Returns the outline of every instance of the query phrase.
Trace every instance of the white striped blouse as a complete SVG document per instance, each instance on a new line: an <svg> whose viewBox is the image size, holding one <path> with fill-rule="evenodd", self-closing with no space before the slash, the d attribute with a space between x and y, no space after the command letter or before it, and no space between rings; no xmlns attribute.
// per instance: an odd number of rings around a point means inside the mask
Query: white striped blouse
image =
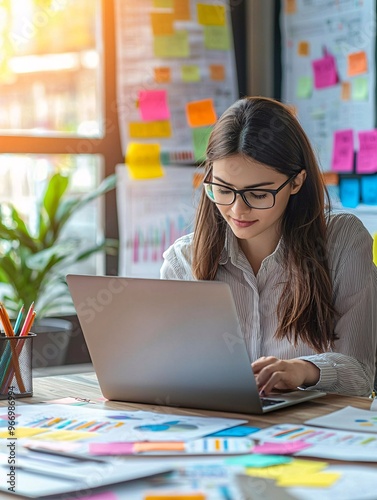
<svg viewBox="0 0 377 500"><path fill-rule="evenodd" d="M281 258L282 251L280 242L274 252L264 259L256 276L232 232L228 227L226 241L215 279L229 284L232 291L241 327L251 362L262 356L274 356L281 359L299 358L308 360L320 369L320 379L315 386L306 388L351 395L369 395L373 387L376 359L377 333L377 268L372 262L372 237L358 218L349 214L338 214L331 217L328 227L328 261L333 283L334 305L339 314L335 329L338 338L332 351L318 354L302 342L295 347L286 339L278 340L274 338L277 327L277 317L276 310L282 288L282 283L288 279L287 271L283 268ZM179 238L164 254L164 262L161 269L161 279L194 280L191 268L191 249L193 233Z"/></svg>

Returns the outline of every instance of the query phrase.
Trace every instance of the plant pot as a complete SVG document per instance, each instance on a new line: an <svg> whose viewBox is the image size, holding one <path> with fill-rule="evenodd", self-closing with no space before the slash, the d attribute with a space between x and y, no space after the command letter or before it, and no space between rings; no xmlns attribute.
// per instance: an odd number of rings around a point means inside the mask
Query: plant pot
<svg viewBox="0 0 377 500"><path fill-rule="evenodd" d="M33 345L32 368L39 368L64 365L67 351L72 332L72 323L66 320L53 318L44 318L35 323L32 328L32 332L38 335L33 340Z"/></svg>

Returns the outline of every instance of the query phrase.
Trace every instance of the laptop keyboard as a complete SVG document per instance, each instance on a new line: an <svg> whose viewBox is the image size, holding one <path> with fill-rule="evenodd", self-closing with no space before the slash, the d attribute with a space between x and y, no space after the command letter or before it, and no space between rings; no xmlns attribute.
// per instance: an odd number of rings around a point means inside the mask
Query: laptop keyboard
<svg viewBox="0 0 377 500"><path fill-rule="evenodd" d="M282 403L285 401L283 400L274 400L267 398L259 398L261 399L262 407L267 407Z"/></svg>

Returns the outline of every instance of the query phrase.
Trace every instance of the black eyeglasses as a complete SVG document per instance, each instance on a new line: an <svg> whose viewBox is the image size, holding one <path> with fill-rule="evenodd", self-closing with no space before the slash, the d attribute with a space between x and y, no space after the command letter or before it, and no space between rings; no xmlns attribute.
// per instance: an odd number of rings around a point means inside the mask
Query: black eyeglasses
<svg viewBox="0 0 377 500"><path fill-rule="evenodd" d="M213 202L219 205L231 205L235 202L237 194L241 196L242 199L248 207L258 209L267 209L272 208L275 204L275 198L278 192L282 190L286 185L296 177L299 173L292 174L278 189L247 189L237 190L225 185L214 183L207 180L207 179L212 172L211 170L207 175L203 182L206 195Z"/></svg>

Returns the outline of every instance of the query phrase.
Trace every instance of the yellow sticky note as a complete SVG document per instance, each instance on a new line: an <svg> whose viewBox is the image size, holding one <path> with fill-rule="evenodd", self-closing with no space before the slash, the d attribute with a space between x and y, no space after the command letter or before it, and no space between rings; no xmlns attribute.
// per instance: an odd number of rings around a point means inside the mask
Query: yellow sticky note
<svg viewBox="0 0 377 500"><path fill-rule="evenodd" d="M65 430L66 431L62 430L58 431L54 431L42 434L32 438L38 440L59 441L74 441L92 438L98 435L98 433L90 432L71 431Z"/></svg>
<svg viewBox="0 0 377 500"><path fill-rule="evenodd" d="M225 79L225 69L224 65L220 65L212 64L214 65L210 65L209 70L210 68L210 76L211 80L220 81L224 81Z"/></svg>
<svg viewBox="0 0 377 500"><path fill-rule="evenodd" d="M163 12L151 12L151 23L152 27L153 35L171 35L174 33L173 20L174 22L173 13Z"/></svg>
<svg viewBox="0 0 377 500"><path fill-rule="evenodd" d="M174 18L177 20L184 20L186 21L191 19L191 15L190 0L173 0L173 7L174 5L173 12Z"/></svg>
<svg viewBox="0 0 377 500"><path fill-rule="evenodd" d="M225 7L222 5L217 5L197 4L197 9L198 23L202 25L213 25L224 26L226 22L225 11Z"/></svg>
<svg viewBox="0 0 377 500"><path fill-rule="evenodd" d="M153 7L158 8L173 8L173 0L153 0Z"/></svg>
<svg viewBox="0 0 377 500"><path fill-rule="evenodd" d="M149 122L129 122L129 137L133 139L160 138L169 138L172 134L171 125L171 121L153 121Z"/></svg>
<svg viewBox="0 0 377 500"><path fill-rule="evenodd" d="M24 438L35 436L39 434L46 433L47 429L38 428L18 427L14 430L14 434L12 437L19 439ZM7 432L0 432L0 438L10 438L8 430Z"/></svg>
<svg viewBox="0 0 377 500"><path fill-rule="evenodd" d="M163 176L164 174L161 164L160 155L160 144L129 143L127 149L125 161L129 169L129 172L132 179L145 179L159 177Z"/></svg>
<svg viewBox="0 0 377 500"><path fill-rule="evenodd" d="M353 76L361 74L366 73L368 68L367 61L367 56L365 51L361 51L349 54L347 59L348 65L348 76Z"/></svg>
<svg viewBox="0 0 377 500"><path fill-rule="evenodd" d="M183 65L181 68L181 73L182 81L187 82L199 82L201 79L200 70L199 66L195 65Z"/></svg>
<svg viewBox="0 0 377 500"><path fill-rule="evenodd" d="M204 26L204 45L206 49L211 50L221 50L228 51L230 48L230 40L229 31L226 26Z"/></svg>
<svg viewBox="0 0 377 500"><path fill-rule="evenodd" d="M217 117L213 101L213 99L205 99L203 100L190 102L186 104L186 111L187 121L190 127L204 127L212 125L217 121Z"/></svg>
<svg viewBox="0 0 377 500"><path fill-rule="evenodd" d="M298 98L306 99L311 97L313 89L313 80L311 76L302 76L298 78L296 93Z"/></svg>
<svg viewBox="0 0 377 500"><path fill-rule="evenodd" d="M156 83L170 83L171 81L171 68L169 67L158 67L154 68L154 79Z"/></svg>
<svg viewBox="0 0 377 500"><path fill-rule="evenodd" d="M154 53L155 57L162 58L184 58L190 56L190 49L189 44L188 35L187 31L183 30L179 30L172 35L160 35L154 37Z"/></svg>
<svg viewBox="0 0 377 500"><path fill-rule="evenodd" d="M359 78L355 78L352 82L352 99L355 100L360 101L367 100L368 98L368 81L366 78L360 77Z"/></svg>
<svg viewBox="0 0 377 500"><path fill-rule="evenodd" d="M285 0L284 10L286 14L293 14L297 12L297 5L296 0Z"/></svg>
<svg viewBox="0 0 377 500"><path fill-rule="evenodd" d="M294 460L290 463L267 467L247 467L246 470L247 474L257 477L263 477L273 479L278 479L282 477L289 477L300 476L306 474L313 474L323 470L327 465L326 463L307 460Z"/></svg>
<svg viewBox="0 0 377 500"><path fill-rule="evenodd" d="M298 44L297 48L297 52L299 56L308 56L310 51L309 48L309 42L305 41L300 41Z"/></svg>
<svg viewBox="0 0 377 500"><path fill-rule="evenodd" d="M277 485L283 487L322 487L326 488L331 486L341 477L341 473L335 473L320 472L312 474L311 473L305 474L305 473L297 475L287 475L279 477L277 481Z"/></svg>
<svg viewBox="0 0 377 500"><path fill-rule="evenodd" d="M351 86L350 82L342 82L341 87L341 99L346 101L351 99Z"/></svg>

